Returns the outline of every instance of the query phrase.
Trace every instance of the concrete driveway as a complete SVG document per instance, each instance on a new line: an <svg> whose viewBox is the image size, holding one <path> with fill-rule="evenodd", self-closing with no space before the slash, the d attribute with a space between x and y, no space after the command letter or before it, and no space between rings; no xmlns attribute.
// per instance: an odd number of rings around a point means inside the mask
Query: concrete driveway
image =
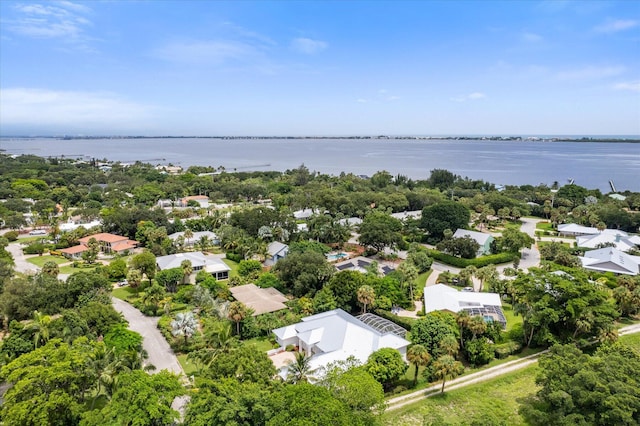
<svg viewBox="0 0 640 426"><path fill-rule="evenodd" d="M167 370L178 375L183 375L184 373L180 364L176 356L162 334L160 332L157 327L159 317L149 317L145 316L133 306L126 302L114 297L112 301L115 310L122 313L125 318L129 323L129 329L141 334L143 338L143 347L147 352L149 356L147 363L156 367L153 373L163 370Z"/></svg>
<svg viewBox="0 0 640 426"><path fill-rule="evenodd" d="M26 258L22 250L21 243L18 241L9 244L5 249L10 252L13 257L15 264L14 268L16 272L28 274L35 274L39 272L40 268L26 261Z"/></svg>

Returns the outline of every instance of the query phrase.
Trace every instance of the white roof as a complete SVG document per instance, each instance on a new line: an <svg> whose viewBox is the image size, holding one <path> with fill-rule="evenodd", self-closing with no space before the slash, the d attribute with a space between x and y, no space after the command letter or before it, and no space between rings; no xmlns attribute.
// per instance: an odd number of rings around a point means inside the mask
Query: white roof
<svg viewBox="0 0 640 426"><path fill-rule="evenodd" d="M584 234L586 235L591 234L595 234L599 233L598 229L593 227L587 227L573 223L566 224L560 224L557 228L560 233L567 233Z"/></svg>
<svg viewBox="0 0 640 426"><path fill-rule="evenodd" d="M201 267L208 272L222 272L232 270L229 266L220 259L212 256L205 255L201 252L190 252L186 253L181 253L157 257L156 262L160 270L162 270L181 267L181 263L186 260L191 261L192 267Z"/></svg>
<svg viewBox="0 0 640 426"><path fill-rule="evenodd" d="M626 252L634 248L638 244L634 241L640 240L639 238L631 239L626 232L618 230L612 230L606 229L601 234L581 236L576 237L577 247L596 248L601 244L615 244L616 249Z"/></svg>
<svg viewBox="0 0 640 426"><path fill-rule="evenodd" d="M501 306L501 300L499 294L491 293L462 292L443 284L438 284L425 287L424 291L425 307L425 312L445 310L456 313L462 310L476 307L481 308L488 306Z"/></svg>
<svg viewBox="0 0 640 426"><path fill-rule="evenodd" d="M307 209L299 210L294 212L293 214L295 219L306 219L310 217L314 214L314 210L309 208Z"/></svg>
<svg viewBox="0 0 640 426"><path fill-rule="evenodd" d="M358 217L352 217L348 218L344 218L339 220L338 221L339 224L345 226L352 226L359 225L362 223L362 219Z"/></svg>
<svg viewBox="0 0 640 426"><path fill-rule="evenodd" d="M281 340L289 339L297 336L302 342L315 346L316 352L311 359L311 364L313 369L324 366L331 362L345 360L352 355L361 362L365 362L371 354L379 349L388 347L399 350L408 346L410 342L392 333L381 333L340 309L326 312L303 318L302 322L292 325L273 330L274 334Z"/></svg>
<svg viewBox="0 0 640 426"><path fill-rule="evenodd" d="M640 256L631 256L621 251L611 247L599 249L585 252L584 256L579 258L584 268L604 272L612 272L620 274L633 275L638 275L640 272Z"/></svg>
<svg viewBox="0 0 640 426"><path fill-rule="evenodd" d="M99 226L102 224L100 220L95 220L88 223L77 223L71 222L63 223L59 225L59 230L63 232L67 231L71 231L77 229L81 227L86 229L90 229L94 227Z"/></svg>
<svg viewBox="0 0 640 426"><path fill-rule="evenodd" d="M280 253L288 248L288 245L285 244L280 242L274 241L269 244L267 248L267 251L270 256L274 256Z"/></svg>
<svg viewBox="0 0 640 426"><path fill-rule="evenodd" d="M400 220L404 220L408 218L418 219L421 218L422 212L421 210L418 210L414 211L409 211L394 213L390 215L395 218Z"/></svg>
<svg viewBox="0 0 640 426"><path fill-rule="evenodd" d="M467 236L471 238L477 242L483 247L487 241L493 237L489 234L475 231L461 229L457 229L452 237L455 238L463 238Z"/></svg>

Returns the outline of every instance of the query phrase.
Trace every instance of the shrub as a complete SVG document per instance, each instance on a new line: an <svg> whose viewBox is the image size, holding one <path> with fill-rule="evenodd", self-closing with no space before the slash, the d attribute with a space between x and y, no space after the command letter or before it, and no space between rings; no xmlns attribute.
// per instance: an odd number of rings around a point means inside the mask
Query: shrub
<svg viewBox="0 0 640 426"><path fill-rule="evenodd" d="M478 268L486 266L493 263L494 265L513 262L516 257L519 257L519 253L502 253L480 257L473 259L465 259L449 255L436 250L429 250L428 253L430 257L446 264L457 267L462 268L469 266L474 266Z"/></svg>
<svg viewBox="0 0 640 426"><path fill-rule="evenodd" d="M17 240L19 235L18 231L9 231L4 234L4 237L10 242L16 241Z"/></svg>
<svg viewBox="0 0 640 426"><path fill-rule="evenodd" d="M494 349L495 355L498 359L502 359L507 357L513 354L521 352L522 347L522 343L515 341L510 341L502 344L494 345Z"/></svg>
<svg viewBox="0 0 640 426"><path fill-rule="evenodd" d="M238 263L244 260L244 259L241 255L231 252L227 252L226 254L226 258L234 262Z"/></svg>
<svg viewBox="0 0 640 426"><path fill-rule="evenodd" d="M494 352L492 349L492 345L489 344L486 338L480 338L473 340L465 342L465 353L469 362L475 366L478 366L486 364L494 358Z"/></svg>

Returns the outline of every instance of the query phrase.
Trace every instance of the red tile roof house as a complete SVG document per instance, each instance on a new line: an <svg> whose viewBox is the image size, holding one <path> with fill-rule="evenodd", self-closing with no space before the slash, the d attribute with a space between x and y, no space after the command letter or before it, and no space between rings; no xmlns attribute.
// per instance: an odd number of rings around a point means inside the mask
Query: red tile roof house
<svg viewBox="0 0 640 426"><path fill-rule="evenodd" d="M81 258L83 252L87 250L89 241L94 237L100 245L100 250L104 253L123 253L134 249L138 243L137 241L130 240L126 237L116 235L108 233L99 233L79 239L80 245L60 250L61 253L66 257L77 259Z"/></svg>

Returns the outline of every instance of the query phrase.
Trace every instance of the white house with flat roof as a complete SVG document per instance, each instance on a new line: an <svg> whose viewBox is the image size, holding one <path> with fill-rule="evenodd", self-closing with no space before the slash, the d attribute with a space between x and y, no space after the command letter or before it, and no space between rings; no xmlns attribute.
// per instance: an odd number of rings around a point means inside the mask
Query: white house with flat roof
<svg viewBox="0 0 640 426"><path fill-rule="evenodd" d="M284 348L289 345L293 345L310 357L311 370L323 367L332 362L346 360L352 356L364 364L373 352L383 348L392 348L398 350L404 359L409 342L399 335L389 331L380 331L355 317L340 309L330 311L302 318L302 322L273 330L279 345Z"/></svg>
<svg viewBox="0 0 640 426"><path fill-rule="evenodd" d="M594 249L603 247L603 245L610 245L620 251L627 252L636 248L636 246L640 244L640 237L636 236L630 236L625 232L620 230L606 229L597 234L592 235L576 236L576 243L578 247L590 248Z"/></svg>
<svg viewBox="0 0 640 426"><path fill-rule="evenodd" d="M598 229L593 227L586 227L578 224L572 223L567 223L565 224L559 224L557 228L559 235L577 236L582 235L594 235L599 233Z"/></svg>
<svg viewBox="0 0 640 426"><path fill-rule="evenodd" d="M220 240L217 234L211 231L198 231L191 233L193 234L191 238L184 238L185 231L179 231L167 236L175 243L181 235L184 239L184 246L192 246L199 242L202 237L207 237L210 242L215 245L220 245Z"/></svg>

